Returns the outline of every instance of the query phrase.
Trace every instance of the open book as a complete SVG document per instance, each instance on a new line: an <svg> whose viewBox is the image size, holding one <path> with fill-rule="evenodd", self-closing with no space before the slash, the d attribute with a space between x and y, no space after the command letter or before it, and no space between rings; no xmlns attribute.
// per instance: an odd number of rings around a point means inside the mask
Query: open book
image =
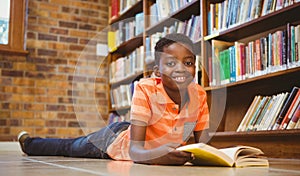
<svg viewBox="0 0 300 176"><path fill-rule="evenodd" d="M195 158L192 162L192 164L196 165L211 166L223 166L236 167L257 166L269 166L267 158L263 157L263 152L259 149L254 147L246 146L238 146L226 148L218 149L209 145L202 143L197 143L195 144L191 144L180 147L176 149L179 150L193 153L195 157Z"/></svg>

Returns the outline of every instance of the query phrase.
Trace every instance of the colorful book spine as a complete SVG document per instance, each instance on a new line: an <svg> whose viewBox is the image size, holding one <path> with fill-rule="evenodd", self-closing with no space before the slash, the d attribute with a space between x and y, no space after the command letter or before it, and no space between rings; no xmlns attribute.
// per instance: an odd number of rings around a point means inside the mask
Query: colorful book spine
<svg viewBox="0 0 300 176"><path fill-rule="evenodd" d="M277 116L276 122L273 127L273 131L274 130L278 129L289 108L297 93L300 89L297 87L293 87L293 88L290 94L289 95L289 96L284 104L284 105L280 112L278 118Z"/></svg>
<svg viewBox="0 0 300 176"><path fill-rule="evenodd" d="M294 129L296 125L299 120L300 116L300 105L299 103L296 109L291 118L291 119L288 124L286 128L287 129Z"/></svg>

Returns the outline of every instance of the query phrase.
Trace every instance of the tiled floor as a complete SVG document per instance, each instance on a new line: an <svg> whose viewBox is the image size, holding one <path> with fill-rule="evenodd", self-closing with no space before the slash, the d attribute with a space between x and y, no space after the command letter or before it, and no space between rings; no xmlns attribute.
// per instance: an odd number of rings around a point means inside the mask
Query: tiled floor
<svg viewBox="0 0 300 176"><path fill-rule="evenodd" d="M0 175L7 176L16 176L20 175L25 176L41 176L39 175L48 176L58 176L62 175L67 176L96 175L107 176L105 175L120 176L162 176L166 175L177 176L191 176L196 175L215 176L267 176L300 176L300 160L292 160L270 159L270 167L255 167L239 168L217 167L182 166L154 166L135 164L130 162L106 160L60 157L32 157L24 156L19 150L17 143L12 143L6 144L0 143Z"/></svg>

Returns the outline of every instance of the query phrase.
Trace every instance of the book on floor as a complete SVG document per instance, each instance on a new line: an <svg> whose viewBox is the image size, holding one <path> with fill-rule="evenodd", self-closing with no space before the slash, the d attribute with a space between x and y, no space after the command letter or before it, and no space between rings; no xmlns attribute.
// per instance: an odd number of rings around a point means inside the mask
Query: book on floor
<svg viewBox="0 0 300 176"><path fill-rule="evenodd" d="M209 145L202 143L194 143L196 144L191 144L179 147L177 150L189 152L193 153L195 159L190 162L194 165L205 166L218 166L237 167L260 166L268 166L269 164L267 158L263 156L265 154L259 149L254 147L248 146L237 146L219 149Z"/></svg>

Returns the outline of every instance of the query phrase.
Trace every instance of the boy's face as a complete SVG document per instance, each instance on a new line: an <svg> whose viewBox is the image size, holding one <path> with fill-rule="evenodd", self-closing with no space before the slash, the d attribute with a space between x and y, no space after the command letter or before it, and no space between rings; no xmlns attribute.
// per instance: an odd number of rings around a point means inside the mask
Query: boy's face
<svg viewBox="0 0 300 176"><path fill-rule="evenodd" d="M164 46L163 53L161 53L161 54L159 66L159 70L164 87L165 87L172 90L178 90L186 89L188 85L192 82L195 74L195 59L194 55L187 45L180 43L174 43L170 45L165 47Z"/></svg>

